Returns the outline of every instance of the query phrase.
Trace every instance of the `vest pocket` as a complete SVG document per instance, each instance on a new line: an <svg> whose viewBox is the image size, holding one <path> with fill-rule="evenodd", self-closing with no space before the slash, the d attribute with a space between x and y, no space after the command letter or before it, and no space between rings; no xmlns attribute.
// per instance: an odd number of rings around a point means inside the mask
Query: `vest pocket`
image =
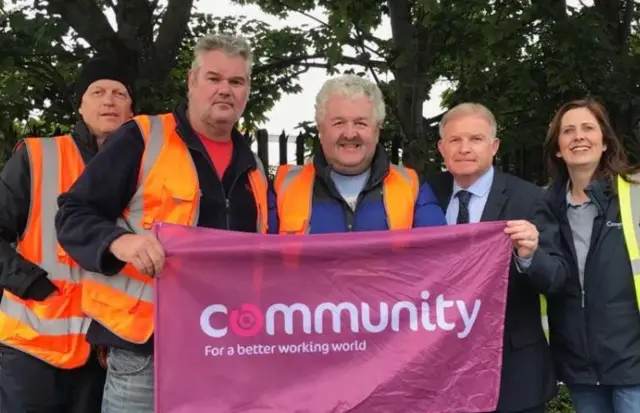
<svg viewBox="0 0 640 413"><path fill-rule="evenodd" d="M185 185L171 185L171 182L165 182L162 190L161 211L154 221L159 222L167 222L175 224L190 225L193 221L196 209L196 205L199 200L199 192L197 187Z"/></svg>
<svg viewBox="0 0 640 413"><path fill-rule="evenodd" d="M290 214L285 215L287 216L280 217L279 229L279 233L284 234L301 234L305 233L308 226L308 219L302 216L298 215Z"/></svg>

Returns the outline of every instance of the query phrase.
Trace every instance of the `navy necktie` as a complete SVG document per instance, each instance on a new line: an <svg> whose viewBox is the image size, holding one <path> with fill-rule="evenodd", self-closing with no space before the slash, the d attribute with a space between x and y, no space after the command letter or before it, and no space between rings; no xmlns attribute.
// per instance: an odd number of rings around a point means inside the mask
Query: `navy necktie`
<svg viewBox="0 0 640 413"><path fill-rule="evenodd" d="M457 219L457 224L465 224L469 223L469 202L471 197L471 193L465 190L460 190L456 195L459 201L459 209Z"/></svg>

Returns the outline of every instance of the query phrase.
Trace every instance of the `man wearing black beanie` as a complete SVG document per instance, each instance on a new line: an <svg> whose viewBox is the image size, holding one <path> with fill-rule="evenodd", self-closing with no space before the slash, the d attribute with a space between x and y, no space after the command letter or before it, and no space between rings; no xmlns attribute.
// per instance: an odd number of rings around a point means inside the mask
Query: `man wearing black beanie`
<svg viewBox="0 0 640 413"><path fill-rule="evenodd" d="M77 77L74 90L75 94L76 108L81 120L78 124L84 124L94 139L89 139L96 147L100 147L107 135L119 128L123 123L132 117L132 109L134 105L134 86L126 70L122 67L102 58L95 58L85 65Z"/></svg>
<svg viewBox="0 0 640 413"><path fill-rule="evenodd" d="M133 83L122 68L104 59L93 59L82 67L75 84L76 108L79 120L70 134L51 138L28 138L20 142L0 174L0 289L4 290L0 305L0 412L5 413L100 413L106 373L99 362L95 351L85 339L90 320L81 310L80 268L58 245L55 238L55 217L57 195L67 190L102 146L108 136L132 117Z"/></svg>

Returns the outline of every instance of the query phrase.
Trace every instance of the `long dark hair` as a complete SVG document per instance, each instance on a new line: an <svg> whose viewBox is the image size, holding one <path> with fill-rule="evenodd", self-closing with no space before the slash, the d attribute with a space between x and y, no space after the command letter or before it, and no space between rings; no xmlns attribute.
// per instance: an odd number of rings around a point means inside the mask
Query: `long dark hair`
<svg viewBox="0 0 640 413"><path fill-rule="evenodd" d="M608 148L603 153L594 177L606 180L615 187L615 183L618 176L622 176L626 181L631 181L631 176L640 168L630 166L622 144L612 126L606 109L598 101L591 99L569 101L563 105L555 114L550 124L544 145L544 157L552 183L556 181L566 181L569 177L567 167L564 160L555 156L560 146L558 145L562 118L568 111L578 108L585 108L591 112L599 124L603 137L603 143Z"/></svg>

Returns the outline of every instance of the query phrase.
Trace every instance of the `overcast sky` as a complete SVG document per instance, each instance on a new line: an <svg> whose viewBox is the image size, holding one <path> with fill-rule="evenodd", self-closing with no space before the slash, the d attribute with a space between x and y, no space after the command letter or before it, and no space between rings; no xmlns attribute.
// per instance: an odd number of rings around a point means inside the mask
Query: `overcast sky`
<svg viewBox="0 0 640 413"><path fill-rule="evenodd" d="M323 69L311 69L306 73L300 76L300 81L303 91L298 94L284 96L267 115L269 119L264 126L271 134L278 133L284 129L288 133L294 133L295 126L300 122L313 119L314 115L313 110L315 96L323 83L328 77ZM233 3L229 0L199 0L196 4L196 9L201 12L206 12L220 16L235 15L244 15L248 17L264 21L275 27L292 26L298 26L302 24L310 24L317 25L317 23L307 17L294 13L290 17L283 21L264 13L256 6L240 6ZM440 106L440 96L447 87L447 83L439 82L432 89L428 100L423 105L423 116L430 117L439 114L443 110ZM392 34L387 19L375 33L379 38L390 38ZM580 0L568 0L567 5L576 6L580 5ZM316 12L314 16L326 22L326 17ZM593 4L593 0L582 0L586 5Z"/></svg>
<svg viewBox="0 0 640 413"><path fill-rule="evenodd" d="M303 91L298 94L284 96L267 115L269 119L264 126L271 134L280 133L283 129L288 133L295 133L295 126L300 122L314 119L314 101L317 93L325 80L329 78L323 69L312 69L300 76L300 81ZM233 15L244 15L248 17L264 21L275 27L292 26L298 26L302 24L318 24L307 17L294 13L286 20L282 21L261 11L258 6L241 6L234 4L229 0L218 0L214 1L201 0L196 3L197 10L222 16ZM434 116L441 112L439 95L447 88L445 84L438 84L432 91L430 100L425 103L423 113L427 116ZM391 32L387 21L374 33L381 38L391 38ZM317 13L313 16L326 21L326 17Z"/></svg>

